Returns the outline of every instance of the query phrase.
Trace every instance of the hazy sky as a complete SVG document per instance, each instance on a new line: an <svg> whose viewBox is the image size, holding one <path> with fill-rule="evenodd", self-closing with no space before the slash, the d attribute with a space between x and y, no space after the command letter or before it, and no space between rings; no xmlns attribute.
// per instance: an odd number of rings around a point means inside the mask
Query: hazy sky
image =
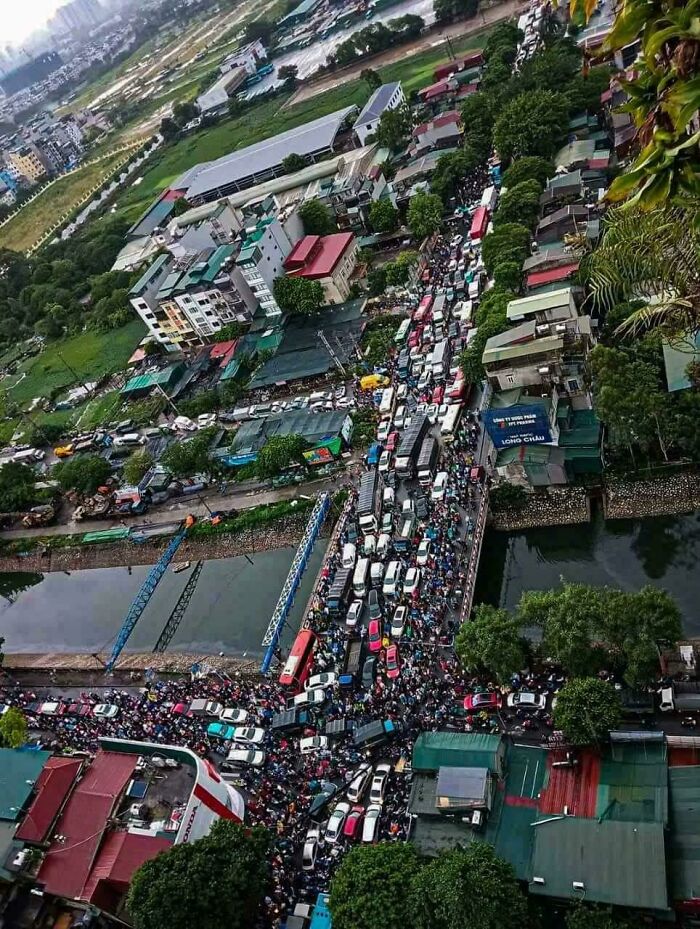
<svg viewBox="0 0 700 929"><path fill-rule="evenodd" d="M0 8L3 12L2 23L0 30L0 42L15 44L19 42L35 29L44 25L58 6L66 0L0 0Z"/></svg>

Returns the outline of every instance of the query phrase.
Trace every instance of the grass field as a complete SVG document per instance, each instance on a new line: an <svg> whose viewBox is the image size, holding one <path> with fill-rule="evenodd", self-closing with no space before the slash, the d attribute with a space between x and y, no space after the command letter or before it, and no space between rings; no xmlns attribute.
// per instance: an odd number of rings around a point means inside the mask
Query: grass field
<svg viewBox="0 0 700 929"><path fill-rule="evenodd" d="M118 202L118 212L134 222L158 194L183 172L197 164L218 158L226 154L287 130L351 104L364 105L370 94L367 84L360 80L349 80L347 83L287 109L282 108L288 97L280 97L262 102L239 117L226 120L218 125L165 148L154 158L141 183L125 192ZM434 67L448 58L446 45L435 48L379 69L383 81L402 80L406 95L432 82ZM455 52L459 53L483 45L488 29L452 43Z"/></svg>
<svg viewBox="0 0 700 929"><path fill-rule="evenodd" d="M4 247L17 251L24 251L33 247L61 216L74 210L95 186L108 179L115 171L118 165L129 157L128 153L122 152L111 157L107 157L95 164L89 165L57 180L54 184L38 195L36 199L21 209L18 215L0 228L0 248Z"/></svg>
<svg viewBox="0 0 700 929"><path fill-rule="evenodd" d="M11 399L23 406L36 397L46 397L53 390L97 379L107 374L122 370L137 344L146 332L141 320L134 320L125 326L105 333L88 331L74 337L49 344L41 354L27 360L11 378L6 378L0 386L8 390Z"/></svg>

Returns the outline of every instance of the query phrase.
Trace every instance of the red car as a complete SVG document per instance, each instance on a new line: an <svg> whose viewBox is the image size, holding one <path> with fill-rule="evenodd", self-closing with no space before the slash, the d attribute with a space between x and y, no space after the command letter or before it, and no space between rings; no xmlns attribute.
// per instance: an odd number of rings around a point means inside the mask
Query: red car
<svg viewBox="0 0 700 929"><path fill-rule="evenodd" d="M449 400L455 400L460 399L463 397L465 389L465 384L463 380L455 381L453 385L449 388L448 395Z"/></svg>
<svg viewBox="0 0 700 929"><path fill-rule="evenodd" d="M391 432L387 438L386 447L385 445L386 450L391 452L395 451L398 442L399 436L399 431Z"/></svg>
<svg viewBox="0 0 700 929"><path fill-rule="evenodd" d="M72 703L66 706L65 711L65 715L70 716L75 716L79 717L86 716L91 714L92 708L90 704L83 702L79 702L77 703Z"/></svg>
<svg viewBox="0 0 700 929"><path fill-rule="evenodd" d="M391 679L397 678L400 674L400 661L397 644L393 644L386 650L386 656L387 676Z"/></svg>
<svg viewBox="0 0 700 929"><path fill-rule="evenodd" d="M189 705L188 703L177 703L172 707L171 712L175 715L188 715Z"/></svg>
<svg viewBox="0 0 700 929"><path fill-rule="evenodd" d="M376 652L380 651L382 642L382 637L380 625L380 621L376 619L370 621L368 629L368 634L369 648L370 652Z"/></svg>
<svg viewBox="0 0 700 929"><path fill-rule="evenodd" d="M364 808L360 805L353 806L345 821L343 829L343 835L350 840L354 840L360 832L362 821L364 817Z"/></svg>
<svg viewBox="0 0 700 929"><path fill-rule="evenodd" d="M484 711L489 712L494 712L498 710L502 707L502 698L500 694L496 692L483 692L467 695L464 700L464 708L469 711L476 712Z"/></svg>
<svg viewBox="0 0 700 929"><path fill-rule="evenodd" d="M444 390L445 390L443 385L437 385L432 394L431 402L434 404L442 404L444 395Z"/></svg>

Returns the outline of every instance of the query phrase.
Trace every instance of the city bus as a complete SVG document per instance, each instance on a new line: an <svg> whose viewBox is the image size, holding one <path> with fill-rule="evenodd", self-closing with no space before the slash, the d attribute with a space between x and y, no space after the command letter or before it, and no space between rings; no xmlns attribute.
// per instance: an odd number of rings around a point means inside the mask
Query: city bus
<svg viewBox="0 0 700 929"><path fill-rule="evenodd" d="M309 676L313 662L316 637L313 631L309 629L303 629L298 634L293 644L279 679L280 685L300 692Z"/></svg>
<svg viewBox="0 0 700 929"><path fill-rule="evenodd" d="M432 298L430 295L426 295L421 301L418 307L415 311L412 319L413 323L420 323L425 319L432 306Z"/></svg>
<svg viewBox="0 0 700 929"><path fill-rule="evenodd" d="M401 323L396 333L395 338L395 344L400 345L404 343L408 335L409 330L411 322L409 319L404 319Z"/></svg>
<svg viewBox="0 0 700 929"><path fill-rule="evenodd" d="M461 403L449 404L447 413L440 429L441 435L447 442L452 441L458 425L461 418L463 406Z"/></svg>

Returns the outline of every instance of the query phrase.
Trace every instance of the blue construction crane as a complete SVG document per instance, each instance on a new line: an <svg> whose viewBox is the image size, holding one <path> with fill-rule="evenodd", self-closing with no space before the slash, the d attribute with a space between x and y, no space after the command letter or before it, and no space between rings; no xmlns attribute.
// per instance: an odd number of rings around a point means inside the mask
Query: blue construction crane
<svg viewBox="0 0 700 929"><path fill-rule="evenodd" d="M107 671L112 671L133 630L144 611L162 577L186 535L186 528L173 537L157 563L151 570L131 605L117 637L109 660L106 665Z"/></svg>
<svg viewBox="0 0 700 929"><path fill-rule="evenodd" d="M269 669L278 646L282 631L294 602L294 598L308 563L312 551L331 505L331 495L324 491L319 497L309 519L304 535L299 545L273 614L262 641L266 650L260 669L265 674Z"/></svg>

